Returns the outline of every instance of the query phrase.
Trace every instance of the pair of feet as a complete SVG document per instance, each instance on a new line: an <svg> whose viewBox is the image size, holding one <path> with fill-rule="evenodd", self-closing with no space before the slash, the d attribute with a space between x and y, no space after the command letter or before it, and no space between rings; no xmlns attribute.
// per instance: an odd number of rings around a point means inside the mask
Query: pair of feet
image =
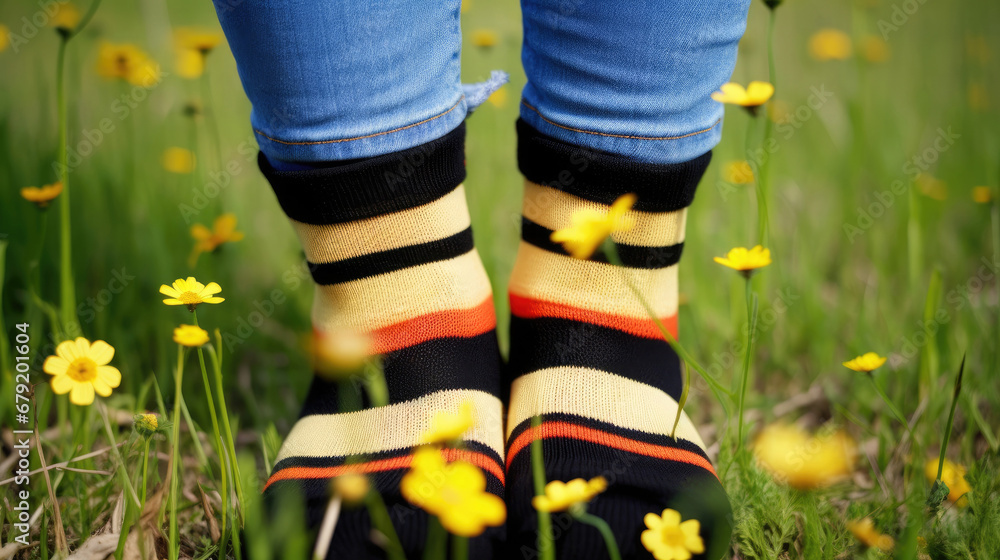
<svg viewBox="0 0 1000 560"><path fill-rule="evenodd" d="M669 508L698 521L704 550L693 557L719 557L727 545L731 519L727 500L693 424L683 415L675 438L670 438L682 384L678 359L622 278L623 272L647 296L658 318L676 333L678 261L683 244L686 210L710 156L675 165L636 164L619 156L584 151L542 135L519 122L519 165L526 178L521 242L509 287L512 318L510 359L503 373L497 344L491 287L473 243L464 190L464 126L417 149L309 171L279 171L262 154L260 165L301 240L317 286L312 320L319 333L347 330L367 333L383 365L390 404L342 414L337 383L315 377L299 420L286 440L264 493L303 492L309 507L308 522L317 526L327 506L330 479L349 472L367 473L386 501L393 524L409 556L420 557L429 517L402 497L399 484L412 463L413 452L437 411L455 411L470 401L476 420L459 447L442 451L447 460L463 460L480 468L486 477L486 490L507 501L507 523L470 540L471 558L533 558L539 556L530 443L542 439L546 481L604 477L609 485L588 507L610 525L624 558L651 558L659 538L662 559L674 535L666 529L643 536L645 515ZM550 239L552 231L568 226L574 213L585 208L606 213L613 201L626 191L638 194L630 230L613 236L625 271L598 254L588 260L574 259ZM333 534L330 558L382 557L365 511L346 511ZM552 516L558 558L607 558L601 533L563 513Z"/></svg>

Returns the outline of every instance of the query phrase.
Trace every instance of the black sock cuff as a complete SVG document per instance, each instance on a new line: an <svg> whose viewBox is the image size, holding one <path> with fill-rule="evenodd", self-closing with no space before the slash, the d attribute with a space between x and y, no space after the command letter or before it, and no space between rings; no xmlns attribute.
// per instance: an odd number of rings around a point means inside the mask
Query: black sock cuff
<svg viewBox="0 0 1000 560"><path fill-rule="evenodd" d="M331 167L298 171L276 170L261 152L258 158L259 167L270 183L284 212L295 221L318 225L349 222L417 207L436 200L454 190L466 177L464 147L465 127L464 123L443 137L409 149L384 155L344 162Z"/></svg>
<svg viewBox="0 0 1000 560"><path fill-rule="evenodd" d="M664 212L682 209L692 204L696 188L711 159L711 151L693 159L679 164L660 164L641 162L623 156L572 145L540 133L520 118L517 122L518 144L518 160L520 171L529 181L556 189L592 201L610 205L621 195L629 192L637 194L636 211Z"/></svg>

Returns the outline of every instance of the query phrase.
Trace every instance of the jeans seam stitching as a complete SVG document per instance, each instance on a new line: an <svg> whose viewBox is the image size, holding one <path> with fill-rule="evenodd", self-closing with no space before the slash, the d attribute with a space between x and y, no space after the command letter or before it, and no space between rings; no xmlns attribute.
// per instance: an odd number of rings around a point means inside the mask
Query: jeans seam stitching
<svg viewBox="0 0 1000 560"><path fill-rule="evenodd" d="M426 123L448 114L459 106L465 98L463 94L458 101L450 108L443 112L418 122L386 131L371 134L348 138L316 141L309 141L293 142L280 140L269 136L256 128L253 129L255 133L273 142L288 145L310 145L338 143L370 138L397 132L412 128Z"/></svg>
<svg viewBox="0 0 1000 560"><path fill-rule="evenodd" d="M717 119L712 125L705 129L677 136L653 137L615 134L592 131L566 126L553 121L543 115L539 110L522 100L521 104L537 114L543 121L557 127L570 131L601 136L625 139L640 140L651 140L656 141L681 139L705 133L710 131L720 123L722 119Z"/></svg>

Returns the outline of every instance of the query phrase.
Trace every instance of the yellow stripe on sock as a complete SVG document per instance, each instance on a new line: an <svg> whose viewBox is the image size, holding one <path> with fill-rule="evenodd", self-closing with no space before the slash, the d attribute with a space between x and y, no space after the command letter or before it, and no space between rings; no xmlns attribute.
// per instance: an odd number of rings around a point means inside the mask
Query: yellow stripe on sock
<svg viewBox="0 0 1000 560"><path fill-rule="evenodd" d="M522 214L532 221L552 230L556 230L569 226L573 212L585 208L591 208L600 212L607 212L610 207L606 205L589 201L553 188L540 185L526 180ZM635 220L635 226L629 231L616 233L611 236L616 242L629 245L656 247L674 245L685 240L686 208L677 211L658 213L634 211L627 214Z"/></svg>
<svg viewBox="0 0 1000 560"><path fill-rule="evenodd" d="M677 312L677 264L661 269L625 269L605 263L586 261L547 251L521 241L509 285L510 294L562 304L582 309L634 318L649 319L648 313L628 287L622 274L627 274L651 304L657 317L669 317Z"/></svg>
<svg viewBox="0 0 1000 560"><path fill-rule="evenodd" d="M441 410L457 412L462 402L468 400L473 403L475 423L462 439L480 443L495 451L503 459L502 404L498 398L485 392L473 390L445 390L402 403L341 414L305 416L296 423L279 451L277 461L290 457L334 457L373 453L411 448L421 443L421 437L430 427L435 412Z"/></svg>
<svg viewBox="0 0 1000 560"><path fill-rule="evenodd" d="M512 430L523 422L538 414L571 414L611 424L623 428L658 435L670 435L678 408L676 401L665 393L646 384L603 371L576 366L562 366L539 370L516 379L511 386L511 406L509 411L507 429L508 437ZM696 428L687 415L683 412L675 436L695 443L704 450L705 446Z"/></svg>
<svg viewBox="0 0 1000 560"><path fill-rule="evenodd" d="M470 217L466 203L464 186L460 185L452 192L437 200L415 208L362 220L332 225L311 225L291 220L303 246L308 261L315 263L330 263L354 257L442 239L463 231L470 226Z"/></svg>
<svg viewBox="0 0 1000 560"><path fill-rule="evenodd" d="M313 312L313 323L321 330L345 328L368 332L430 313L451 310L465 310L474 308L491 296L491 287L477 251L473 250L458 257L408 268L385 274L337 284L317 286Z"/></svg>

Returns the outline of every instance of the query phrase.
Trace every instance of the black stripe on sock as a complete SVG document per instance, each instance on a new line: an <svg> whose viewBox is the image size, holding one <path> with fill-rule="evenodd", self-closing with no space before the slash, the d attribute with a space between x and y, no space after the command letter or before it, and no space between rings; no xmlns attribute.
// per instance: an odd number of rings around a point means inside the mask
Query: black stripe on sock
<svg viewBox="0 0 1000 560"><path fill-rule="evenodd" d="M640 337L615 329L562 318L523 318L512 315L510 326L510 354L508 364L510 380L542 369L564 366L576 366L608 372L654 387L666 393L676 400L680 398L683 383L678 356L665 340Z"/></svg>
<svg viewBox="0 0 1000 560"><path fill-rule="evenodd" d="M560 190L588 200L610 205L623 193L635 193L638 199L634 209L655 212L675 211L688 206L693 202L696 188L711 159L711 151L689 161L675 164L656 164L636 161L624 156L588 149L563 142L540 133L520 118L517 122L519 168L524 176L532 182Z"/></svg>
<svg viewBox="0 0 1000 560"><path fill-rule="evenodd" d="M259 167L270 183L284 212L291 218L300 222L317 225L343 223L418 207L438 199L455 189L466 177L464 154L465 127L464 123L443 137L403 151L357 160L326 168L295 171L276 170L261 152L258 158Z"/></svg>
<svg viewBox="0 0 1000 560"><path fill-rule="evenodd" d="M495 331L491 331L469 338L443 338L430 340L413 346L389 352L381 358L389 395L389 404L404 402L445 390L465 389L482 391L500 397L499 351ZM330 414L339 412L339 391L344 389L345 385L315 375L302 408L302 416L317 414ZM362 384L351 384L351 388L359 393L365 406L371 406Z"/></svg>
<svg viewBox="0 0 1000 560"><path fill-rule="evenodd" d="M666 268L679 262L683 249L683 242L673 245L656 247L631 245L616 243L616 250L624 266L632 268L649 269L659 269ZM547 251L564 255L570 255L562 245L551 240L553 231L522 216L522 239L526 242ZM599 248L589 260L604 263L609 262L603 248Z"/></svg>
<svg viewBox="0 0 1000 560"><path fill-rule="evenodd" d="M354 257L330 263L308 263L315 283L322 285L336 284L374 276L428 263L446 260L460 256L470 251L475 247L471 227L442 239Z"/></svg>

